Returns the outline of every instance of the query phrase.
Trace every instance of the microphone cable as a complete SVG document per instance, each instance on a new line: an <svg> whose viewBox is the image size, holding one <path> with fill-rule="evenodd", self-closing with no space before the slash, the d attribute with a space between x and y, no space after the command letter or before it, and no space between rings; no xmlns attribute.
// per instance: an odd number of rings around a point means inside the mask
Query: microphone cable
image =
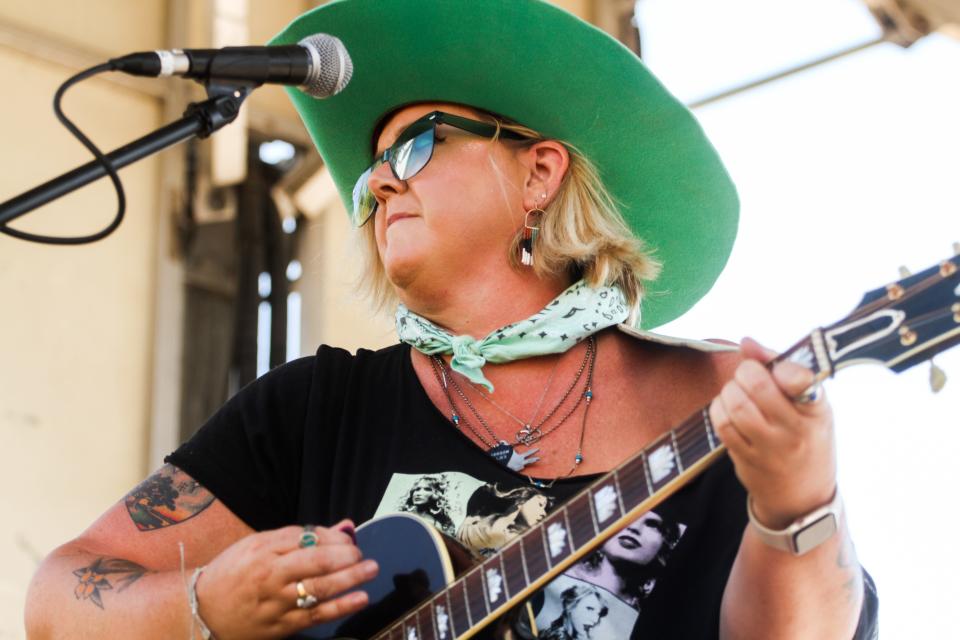
<svg viewBox="0 0 960 640"><path fill-rule="evenodd" d="M107 237L117 229L124 217L126 206L126 200L123 186L115 169L100 150L63 112L61 104L64 93L73 85L92 76L103 72L116 70L115 64L107 62L82 71L66 80L58 89L54 97L53 104L54 113L61 124L85 146L102 166L114 185L118 201L118 210L112 222L99 232L90 235L69 237L49 236L25 232L0 224L0 232L20 239L44 244L63 245L77 245L91 243Z"/></svg>

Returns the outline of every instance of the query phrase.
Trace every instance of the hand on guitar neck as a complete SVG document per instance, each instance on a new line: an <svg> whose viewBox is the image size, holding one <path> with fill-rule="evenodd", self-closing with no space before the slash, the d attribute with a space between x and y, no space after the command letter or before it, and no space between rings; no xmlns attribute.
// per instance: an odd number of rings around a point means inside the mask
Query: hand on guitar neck
<svg viewBox="0 0 960 640"><path fill-rule="evenodd" d="M782 529L801 516L829 502L836 491L836 454L831 407L822 398L812 402L793 401L814 384L814 372L794 362L781 360L771 367L766 366L777 355L748 337L741 344L743 360L710 407L710 416L716 432L733 460L738 478L750 494L754 513L761 523L772 529Z"/></svg>

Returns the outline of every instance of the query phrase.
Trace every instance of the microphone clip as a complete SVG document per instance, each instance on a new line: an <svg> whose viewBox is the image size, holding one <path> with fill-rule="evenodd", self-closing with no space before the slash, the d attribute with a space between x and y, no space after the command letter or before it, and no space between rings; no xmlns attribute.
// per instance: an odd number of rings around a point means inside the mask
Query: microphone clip
<svg viewBox="0 0 960 640"><path fill-rule="evenodd" d="M200 124L200 128L195 135L200 138L206 138L219 129L234 121L239 113L242 103L251 92L261 84L242 81L225 82L218 81L204 83L208 97L206 101L190 103L184 112L184 117L194 119Z"/></svg>

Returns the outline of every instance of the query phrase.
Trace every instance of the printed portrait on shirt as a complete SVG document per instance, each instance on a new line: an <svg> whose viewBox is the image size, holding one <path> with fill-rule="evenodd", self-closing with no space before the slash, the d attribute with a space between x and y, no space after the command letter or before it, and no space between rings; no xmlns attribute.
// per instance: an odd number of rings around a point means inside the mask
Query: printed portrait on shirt
<svg viewBox="0 0 960 640"><path fill-rule="evenodd" d="M495 483L485 483L458 471L419 475L394 473L374 517L398 512L411 513L421 518L442 532L458 540L478 557L488 556L531 526L543 520L553 507L553 500L531 486L523 485L511 487Z"/></svg>
<svg viewBox="0 0 960 640"><path fill-rule="evenodd" d="M412 513L420 517L446 535L452 536L456 535L456 525L451 516L451 507L448 501L449 481L445 474L419 476L397 505L397 511Z"/></svg>
<svg viewBox="0 0 960 640"><path fill-rule="evenodd" d="M552 506L552 500L530 486L522 486L509 489L500 487L496 484L484 484L476 489L469 499L466 506L466 515L457 533L457 539L480 556L488 556L517 536L544 519Z"/></svg>
<svg viewBox="0 0 960 640"><path fill-rule="evenodd" d="M562 575L551 582L533 599L535 620L541 638L598 639L627 637L642 609L644 600L654 591L657 579L665 569L672 553L686 529L685 525L665 519L652 510L629 524L594 551L572 566ZM588 587L597 591L599 606L591 602L577 608L575 598L584 594ZM528 627L516 629L522 637L533 637Z"/></svg>
<svg viewBox="0 0 960 640"><path fill-rule="evenodd" d="M646 599L650 596L686 529L684 524L666 519L652 510L639 517L549 583L530 599L539 637L554 640L625 638L629 636ZM442 532L458 540L478 557L488 557L532 526L544 520L556 506L551 498L529 485L508 486L498 483L485 483L459 471L427 474L393 474L374 517L401 512L417 515ZM521 618L515 627L518 637L534 638L530 625Z"/></svg>

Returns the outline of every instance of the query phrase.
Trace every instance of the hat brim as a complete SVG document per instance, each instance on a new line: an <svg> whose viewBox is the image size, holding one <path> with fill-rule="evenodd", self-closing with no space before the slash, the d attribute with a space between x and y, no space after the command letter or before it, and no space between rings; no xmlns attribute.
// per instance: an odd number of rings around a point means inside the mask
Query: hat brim
<svg viewBox="0 0 960 640"><path fill-rule="evenodd" d="M271 44L292 44L313 33L328 33L342 40L354 63L353 79L340 94L320 101L292 88L290 95L326 165L345 205L351 208L353 183L372 161L371 140L380 118L404 104L429 101L460 103L501 114L549 136L572 144L594 163L630 227L663 265L660 277L649 285L642 305L641 326L650 329L677 318L709 291L728 259L736 235L739 205L735 189L717 154L691 113L661 85L632 52L601 30L542 0L343 0L330 2L295 19Z"/></svg>

